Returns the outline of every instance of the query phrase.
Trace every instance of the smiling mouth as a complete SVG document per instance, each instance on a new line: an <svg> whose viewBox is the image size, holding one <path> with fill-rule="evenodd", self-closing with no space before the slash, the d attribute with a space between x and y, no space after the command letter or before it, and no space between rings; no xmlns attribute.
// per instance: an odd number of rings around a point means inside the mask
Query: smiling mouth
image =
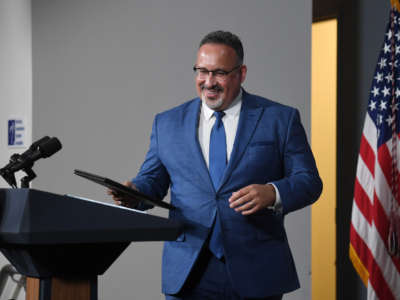
<svg viewBox="0 0 400 300"><path fill-rule="evenodd" d="M209 87L204 86L206 85L202 85L201 88L204 94L207 98L212 98L209 100L213 100L213 98L215 98L219 96L220 92L224 91L223 90L221 86L216 85Z"/></svg>
<svg viewBox="0 0 400 300"><path fill-rule="evenodd" d="M205 96L208 98L214 98L218 96L219 95L219 91L215 90L205 90Z"/></svg>

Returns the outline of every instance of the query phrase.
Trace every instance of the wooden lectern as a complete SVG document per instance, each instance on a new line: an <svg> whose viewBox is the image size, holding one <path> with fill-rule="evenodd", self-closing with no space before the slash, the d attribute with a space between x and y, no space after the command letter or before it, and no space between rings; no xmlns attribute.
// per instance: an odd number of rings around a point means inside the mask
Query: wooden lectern
<svg viewBox="0 0 400 300"><path fill-rule="evenodd" d="M26 295L26 300L97 300L97 276L103 274L127 247L133 241L151 241L174 240L180 235L181 225L168 219L150 215L125 208L69 196L58 195L33 189L0 189L0 250L21 274L28 276Z"/></svg>

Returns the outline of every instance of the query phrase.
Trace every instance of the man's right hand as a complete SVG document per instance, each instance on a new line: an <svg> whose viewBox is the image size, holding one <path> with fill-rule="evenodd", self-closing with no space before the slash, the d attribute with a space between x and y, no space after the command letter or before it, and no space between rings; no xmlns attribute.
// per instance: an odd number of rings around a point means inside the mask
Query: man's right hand
<svg viewBox="0 0 400 300"><path fill-rule="evenodd" d="M107 189L107 194L112 196L113 199L116 205L122 206L130 208L136 208L137 206L140 202L141 201L122 194L116 191L109 189ZM125 181L123 184L126 186L135 190L138 190L134 184L130 181Z"/></svg>

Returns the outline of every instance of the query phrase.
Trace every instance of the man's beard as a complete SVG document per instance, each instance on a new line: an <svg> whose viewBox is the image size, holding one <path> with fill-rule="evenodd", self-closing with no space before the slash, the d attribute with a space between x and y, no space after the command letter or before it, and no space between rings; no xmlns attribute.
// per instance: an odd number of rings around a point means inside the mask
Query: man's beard
<svg viewBox="0 0 400 300"><path fill-rule="evenodd" d="M223 103L223 99L221 97L217 99L213 100L208 100L206 96L203 93L202 96L202 100L210 109L215 110L221 107Z"/></svg>
<svg viewBox="0 0 400 300"><path fill-rule="evenodd" d="M223 92L223 88L221 86L217 85L215 85L209 88L205 87L205 85L201 85L200 87L202 91L202 100L210 109L215 110L216 110L222 106L224 102L222 98L220 97L216 99L208 99L204 92L206 90L216 91L218 93Z"/></svg>

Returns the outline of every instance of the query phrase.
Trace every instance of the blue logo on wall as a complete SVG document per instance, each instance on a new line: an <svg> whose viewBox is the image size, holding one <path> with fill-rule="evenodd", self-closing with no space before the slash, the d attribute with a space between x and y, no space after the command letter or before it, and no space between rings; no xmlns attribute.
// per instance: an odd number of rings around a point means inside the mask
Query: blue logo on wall
<svg viewBox="0 0 400 300"><path fill-rule="evenodd" d="M15 144L15 120L8 120L8 145L11 146Z"/></svg>
<svg viewBox="0 0 400 300"><path fill-rule="evenodd" d="M23 134L25 130L22 120L14 119L9 119L8 122L8 146L23 146Z"/></svg>

